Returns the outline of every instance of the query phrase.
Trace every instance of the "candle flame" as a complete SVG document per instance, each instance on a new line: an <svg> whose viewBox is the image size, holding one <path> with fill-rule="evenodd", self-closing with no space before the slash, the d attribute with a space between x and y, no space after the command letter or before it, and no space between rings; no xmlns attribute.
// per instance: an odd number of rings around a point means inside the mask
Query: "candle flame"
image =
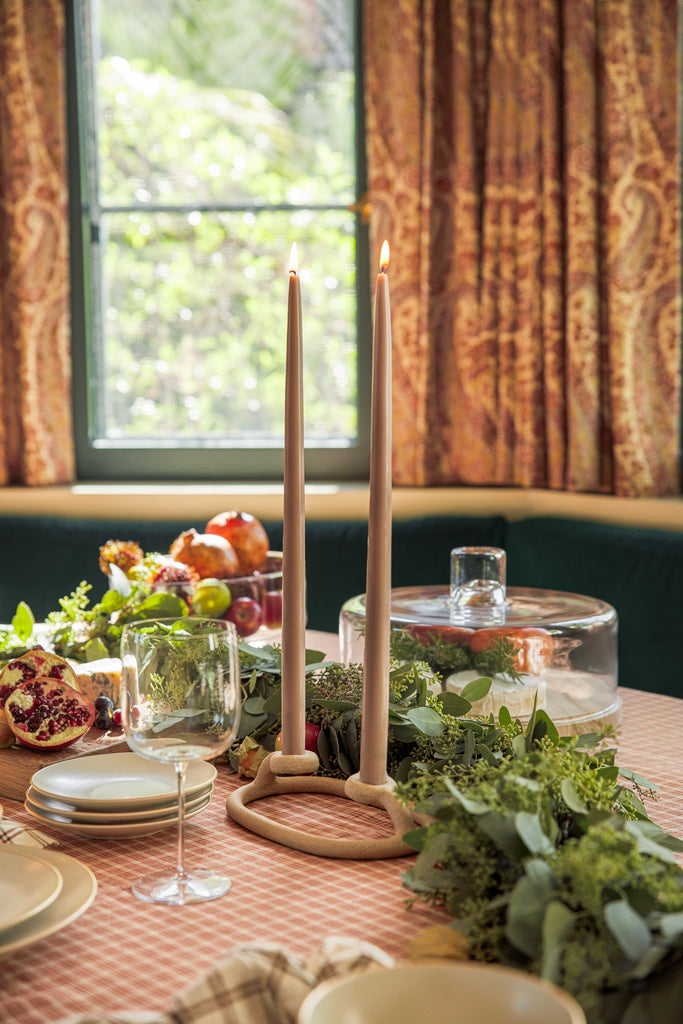
<svg viewBox="0 0 683 1024"><path fill-rule="evenodd" d="M380 271L385 272L388 268L390 257L390 251L389 244L387 240L385 240L381 248L380 259Z"/></svg>
<svg viewBox="0 0 683 1024"><path fill-rule="evenodd" d="M298 255L297 246L294 242L291 247L290 254L289 273L297 274L299 269L298 260Z"/></svg>

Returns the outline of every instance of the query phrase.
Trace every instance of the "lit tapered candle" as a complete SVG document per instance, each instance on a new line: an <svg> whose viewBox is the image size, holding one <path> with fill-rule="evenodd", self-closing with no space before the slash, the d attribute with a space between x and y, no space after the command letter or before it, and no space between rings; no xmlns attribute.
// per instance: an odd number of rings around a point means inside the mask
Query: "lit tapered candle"
<svg viewBox="0 0 683 1024"><path fill-rule="evenodd" d="M380 269L376 283L373 346L371 423L371 453L366 598L366 620L364 658L362 722L359 781L372 785L382 785L387 781L388 707L389 700L392 500L391 446L392 428L391 382L391 328L388 278L386 272L389 262L389 246L386 240L381 248Z"/></svg>
<svg viewBox="0 0 683 1024"><path fill-rule="evenodd" d="M284 438L283 574L282 653L282 751L284 755L303 755L305 743L305 493L302 365L303 359L302 308L297 249L293 243L290 256L287 331Z"/></svg>

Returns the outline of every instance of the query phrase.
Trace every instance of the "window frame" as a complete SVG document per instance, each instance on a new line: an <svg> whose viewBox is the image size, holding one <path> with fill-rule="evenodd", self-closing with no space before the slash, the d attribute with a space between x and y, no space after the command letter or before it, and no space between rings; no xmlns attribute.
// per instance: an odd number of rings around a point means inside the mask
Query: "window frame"
<svg viewBox="0 0 683 1024"><path fill-rule="evenodd" d="M284 459L283 447L236 447L192 442L176 444L153 442L96 442L90 434L96 390L90 385L94 377L94 318L91 243L93 227L88 206L84 84L87 59L80 34L84 16L82 0L66 0L66 67L71 288L72 402L77 480L82 481L122 480L156 482L168 481L277 482L282 480ZM371 331L371 278L369 260L369 229L356 211L356 295L358 435L356 443L346 447L319 446L307 441L304 455L306 479L312 482L339 482L366 481L369 473L370 449ZM360 209L367 186L363 92L362 0L354 0L357 201ZM285 344L286 308L282 312L283 362Z"/></svg>

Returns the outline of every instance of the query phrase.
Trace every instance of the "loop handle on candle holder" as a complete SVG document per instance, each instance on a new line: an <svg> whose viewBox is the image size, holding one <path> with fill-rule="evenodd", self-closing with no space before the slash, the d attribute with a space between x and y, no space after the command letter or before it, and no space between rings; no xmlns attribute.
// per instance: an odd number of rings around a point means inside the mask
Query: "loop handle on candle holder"
<svg viewBox="0 0 683 1024"><path fill-rule="evenodd" d="M285 755L276 750L265 758L252 782L232 792L225 803L231 818L254 833L293 849L319 856L359 860L393 858L414 853L403 841L403 834L415 826L410 812L395 798L393 779L381 785L374 785L362 782L357 774L345 780L303 773L315 773L319 764L317 755L310 751L300 755ZM363 837L347 839L311 834L269 819L250 809L246 805L264 797L287 793L319 793L341 797L366 805L375 806L386 811L395 827L394 834L381 838Z"/></svg>

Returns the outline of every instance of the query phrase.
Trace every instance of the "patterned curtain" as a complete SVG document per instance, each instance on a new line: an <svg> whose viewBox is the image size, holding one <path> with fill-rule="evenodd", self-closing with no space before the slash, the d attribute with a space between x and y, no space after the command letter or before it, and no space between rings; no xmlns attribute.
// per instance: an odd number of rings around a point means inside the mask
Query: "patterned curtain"
<svg viewBox="0 0 683 1024"><path fill-rule="evenodd" d="M66 483L74 478L74 461L71 414L69 312L69 267L66 164L63 0L2 0L0 7L0 485Z"/></svg>
<svg viewBox="0 0 683 1024"><path fill-rule="evenodd" d="M550 488L631 496L678 494L681 344L679 171L677 102L680 80L677 51L679 0L373 0L365 4L365 66L372 253L388 238L392 248L390 273L394 348L394 482L400 485L470 484Z"/></svg>

